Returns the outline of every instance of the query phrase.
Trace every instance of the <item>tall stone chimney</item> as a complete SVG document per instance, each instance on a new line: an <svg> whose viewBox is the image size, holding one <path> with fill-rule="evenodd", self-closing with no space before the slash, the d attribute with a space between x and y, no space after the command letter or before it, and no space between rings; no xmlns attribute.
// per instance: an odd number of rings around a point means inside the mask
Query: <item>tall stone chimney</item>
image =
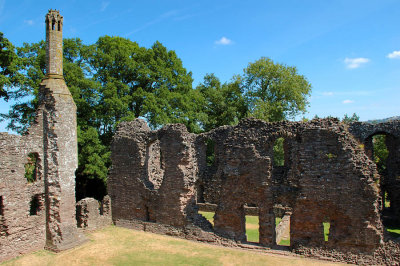
<svg viewBox="0 0 400 266"><path fill-rule="evenodd" d="M46 26L46 75L40 84L39 101L43 114L43 136L44 151L43 170L45 182L46 206L46 248L55 251L59 251L70 248L84 241L84 237L78 232L77 228L75 204L76 204L75 193L75 171L78 165L76 106L63 77L63 55L62 38L63 18L57 10L49 10L45 18Z"/></svg>

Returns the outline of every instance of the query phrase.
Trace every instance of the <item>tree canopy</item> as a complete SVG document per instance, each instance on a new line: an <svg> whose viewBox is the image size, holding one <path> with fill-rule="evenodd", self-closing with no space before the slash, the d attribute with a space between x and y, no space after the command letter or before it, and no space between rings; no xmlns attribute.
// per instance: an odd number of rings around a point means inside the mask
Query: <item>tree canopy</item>
<svg viewBox="0 0 400 266"><path fill-rule="evenodd" d="M262 58L248 65L243 74L239 79L241 85L247 101L248 107L248 115L254 117L268 121L278 121L288 119L294 119L296 116L305 112L308 105L308 98L311 93L311 85L304 76L297 73L296 67L287 66L279 63L274 63L270 58L262 57Z"/></svg>
<svg viewBox="0 0 400 266"><path fill-rule="evenodd" d="M306 110L308 97L311 91L311 86L305 78L297 73L296 68L274 63L269 58L263 58L247 66L242 75L236 75L228 82L223 83L213 74L207 74L204 79L196 88L192 88L193 79L191 72L185 69L181 60L174 51L168 49L161 43L157 41L148 49L131 40L120 37L102 36L94 43L86 46L79 38L64 39L64 78L77 106L79 165L76 173L78 199L89 196L100 199L106 193L105 185L110 164L110 144L118 124L122 121L129 121L139 117L146 120L152 129L156 129L167 123L184 123L190 132L208 131L219 126L237 124L241 118L252 116L269 121L274 121L292 118ZM33 119L38 103L39 85L45 73L45 41L28 44L15 48L0 32L0 97L17 100L8 113L1 114L1 118L9 121L8 128L23 134Z"/></svg>

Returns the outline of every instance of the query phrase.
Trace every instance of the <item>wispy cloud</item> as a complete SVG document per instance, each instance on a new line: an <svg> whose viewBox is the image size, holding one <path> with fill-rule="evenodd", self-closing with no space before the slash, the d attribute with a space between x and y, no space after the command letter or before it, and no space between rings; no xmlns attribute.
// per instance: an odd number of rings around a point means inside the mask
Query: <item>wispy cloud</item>
<svg viewBox="0 0 400 266"><path fill-rule="evenodd" d="M393 51L393 52L388 54L387 57L387 58L392 59L400 59L400 50L398 51Z"/></svg>
<svg viewBox="0 0 400 266"><path fill-rule="evenodd" d="M110 3L111 2L106 1L102 1L101 4L100 11L102 12L106 10Z"/></svg>
<svg viewBox="0 0 400 266"><path fill-rule="evenodd" d="M125 36L129 36L140 31L145 29L153 25L161 22L169 18L176 16L179 12L178 10L171 10L159 16L155 19L151 21L148 22L142 26L135 29L125 35Z"/></svg>
<svg viewBox="0 0 400 266"><path fill-rule="evenodd" d="M225 37L222 37L222 38L216 41L215 40L215 44L220 45L229 45L233 43L232 40L229 39Z"/></svg>
<svg viewBox="0 0 400 266"><path fill-rule="evenodd" d="M333 96L334 94L335 93L328 91L330 92L322 92L322 95L325 96Z"/></svg>
<svg viewBox="0 0 400 266"><path fill-rule="evenodd" d="M343 100L342 103L343 104L349 104L354 103L354 101L349 99L345 99L347 100Z"/></svg>
<svg viewBox="0 0 400 266"><path fill-rule="evenodd" d="M24 20L24 23L30 26L34 25L34 21L32 20Z"/></svg>
<svg viewBox="0 0 400 266"><path fill-rule="evenodd" d="M371 61L369 60L371 59L361 57L359 58L345 58L344 62L346 65L346 67L350 69L354 69L358 68L363 65Z"/></svg>

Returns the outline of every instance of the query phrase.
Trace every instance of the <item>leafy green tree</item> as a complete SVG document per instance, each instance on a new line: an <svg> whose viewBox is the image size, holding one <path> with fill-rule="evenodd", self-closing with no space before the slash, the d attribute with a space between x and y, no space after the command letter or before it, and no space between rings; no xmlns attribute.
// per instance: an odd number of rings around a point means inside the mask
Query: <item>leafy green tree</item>
<svg viewBox="0 0 400 266"><path fill-rule="evenodd" d="M245 94L249 108L248 115L268 121L278 121L293 118L297 115L305 112L308 105L308 98L311 93L311 85L304 76L298 74L296 67L287 66L282 64L275 63L269 58L262 57L262 58L250 64L244 69L244 73L240 79L242 89Z"/></svg>
<svg viewBox="0 0 400 266"><path fill-rule="evenodd" d="M45 66L45 44L43 40L42 42L30 44L24 43L22 47L18 47L17 50L18 62L18 67L19 82L9 89L9 97L17 101L11 108L8 114L1 114L1 120L8 120L9 122L7 128L15 131L21 134L26 132L27 128L34 118L34 113L37 107L38 101L39 84L44 76Z"/></svg>
<svg viewBox="0 0 400 266"><path fill-rule="evenodd" d="M374 162L376 163L378 170L378 172L382 175L386 173L386 164L389 152L386 145L386 135L376 135L374 136L373 137L373 142Z"/></svg>
<svg viewBox="0 0 400 266"><path fill-rule="evenodd" d="M192 91L192 81L191 72L187 72L174 51L170 51L157 41L149 50L126 38L103 36L97 42L89 47L87 56L94 78L101 83L99 104L101 108L99 125L101 134L107 137L107 142L109 143L119 121L130 120L140 117L146 118L152 128L156 128L166 123L183 123L196 131L197 112L192 111L196 98Z"/></svg>
<svg viewBox="0 0 400 266"><path fill-rule="evenodd" d="M6 38L2 32L0 32L0 97L7 101L15 95L10 95L16 88L24 85L24 76L19 72L22 68L21 61L16 52L16 50L12 43Z"/></svg>
<svg viewBox="0 0 400 266"><path fill-rule="evenodd" d="M200 92L203 98L203 112L205 116L201 119L204 131L208 131L214 128L224 125L230 125L237 124L239 120L245 117L247 111L247 107L239 84L234 80L233 82L221 84L220 80L213 74L207 74L204 78L203 82L197 86L196 91Z"/></svg>

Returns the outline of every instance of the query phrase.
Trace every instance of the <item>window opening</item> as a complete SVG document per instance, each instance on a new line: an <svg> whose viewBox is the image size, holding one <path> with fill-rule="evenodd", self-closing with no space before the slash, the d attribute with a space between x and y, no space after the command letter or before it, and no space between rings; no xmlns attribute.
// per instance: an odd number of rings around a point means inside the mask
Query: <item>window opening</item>
<svg viewBox="0 0 400 266"><path fill-rule="evenodd" d="M197 194L197 203L205 203L204 196L204 187L203 185L199 185L198 187Z"/></svg>
<svg viewBox="0 0 400 266"><path fill-rule="evenodd" d="M273 148L273 156L274 166L284 166L285 158L284 143L284 139L285 138L281 137L275 140Z"/></svg>
<svg viewBox="0 0 400 266"><path fill-rule="evenodd" d="M290 213L286 213L281 217L275 217L275 237L276 237L275 241L277 245L284 246L290 246Z"/></svg>
<svg viewBox="0 0 400 266"><path fill-rule="evenodd" d="M32 183L36 181L38 176L38 164L39 158L37 153L30 153L29 155L28 153L27 161L28 161L25 165L25 178L27 179L28 183Z"/></svg>
<svg viewBox="0 0 400 266"><path fill-rule="evenodd" d="M3 216L4 214L4 209L3 200L3 196L0 196L0 216Z"/></svg>
<svg viewBox="0 0 400 266"><path fill-rule="evenodd" d="M58 31L61 31L61 23L62 22L58 21Z"/></svg>
<svg viewBox="0 0 400 266"><path fill-rule="evenodd" d="M55 20L53 20L52 23L52 30L55 30Z"/></svg>
<svg viewBox="0 0 400 266"><path fill-rule="evenodd" d="M246 230L247 242L259 243L259 216L251 215L246 215L245 218L245 226Z"/></svg>
<svg viewBox="0 0 400 266"><path fill-rule="evenodd" d="M380 134L372 137L373 147L373 154L374 162L376 163L379 174L382 175L386 174L387 168L387 160L389 153L388 149L386 145L386 135Z"/></svg>
<svg viewBox="0 0 400 266"><path fill-rule="evenodd" d="M322 223L323 225L324 237L324 241L327 242L328 242L329 238L330 228L330 222L324 222Z"/></svg>
<svg viewBox="0 0 400 266"><path fill-rule="evenodd" d="M31 200L30 205L30 210L29 212L30 216L36 215L40 212L41 208L41 196L39 195L34 195Z"/></svg>
<svg viewBox="0 0 400 266"><path fill-rule="evenodd" d="M212 166L215 162L215 141L211 139L207 139L206 142L206 158L207 166Z"/></svg>

